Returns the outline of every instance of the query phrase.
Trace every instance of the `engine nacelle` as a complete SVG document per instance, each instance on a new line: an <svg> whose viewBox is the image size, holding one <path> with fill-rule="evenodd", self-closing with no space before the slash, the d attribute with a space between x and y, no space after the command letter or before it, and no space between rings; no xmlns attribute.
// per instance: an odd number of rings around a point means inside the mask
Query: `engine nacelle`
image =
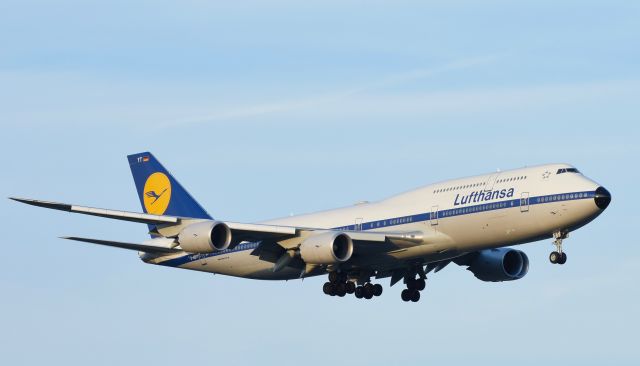
<svg viewBox="0 0 640 366"><path fill-rule="evenodd" d="M328 232L312 236L303 241L300 247L300 255L304 262L311 264L333 264L345 262L351 258L353 251L353 243L351 238L345 233Z"/></svg>
<svg viewBox="0 0 640 366"><path fill-rule="evenodd" d="M227 225L222 222L216 221L206 221L189 225L183 229L178 236L178 242L184 251L194 253L210 253L216 251L224 250L228 248L231 242L232 236L231 231Z"/></svg>
<svg viewBox="0 0 640 366"><path fill-rule="evenodd" d="M518 250L507 248L500 248L479 251L477 255L471 262L468 268L477 278L483 281L498 282L515 280L523 278L527 274L529 267L529 262L528 258L524 252Z"/></svg>

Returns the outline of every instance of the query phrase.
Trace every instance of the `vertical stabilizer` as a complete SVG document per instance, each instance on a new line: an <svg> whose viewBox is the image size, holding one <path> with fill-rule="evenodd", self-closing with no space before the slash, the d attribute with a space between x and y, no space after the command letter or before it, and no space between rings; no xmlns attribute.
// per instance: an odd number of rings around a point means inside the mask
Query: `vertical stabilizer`
<svg viewBox="0 0 640 366"><path fill-rule="evenodd" d="M202 207L162 165L150 152L144 152L127 156L135 183L138 195L143 211L150 214L207 219L211 219L211 217Z"/></svg>

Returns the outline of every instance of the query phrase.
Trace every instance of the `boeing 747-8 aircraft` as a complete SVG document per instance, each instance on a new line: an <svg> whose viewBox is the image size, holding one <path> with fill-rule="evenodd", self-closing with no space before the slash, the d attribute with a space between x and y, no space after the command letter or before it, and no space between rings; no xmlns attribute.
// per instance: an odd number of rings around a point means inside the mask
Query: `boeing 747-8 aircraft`
<svg viewBox="0 0 640 366"><path fill-rule="evenodd" d="M493 282L517 280L527 275L529 264L527 256L522 251L504 247L552 238L556 248L549 256L551 263L564 264L568 258L561 245L570 232L584 226L603 212L612 200L606 189L567 164L550 164L492 173L436 183L377 202L363 202L350 207L256 223L239 223L213 219L150 152L127 156L144 214L20 198L13 200L41 207L147 224L152 238L142 243L134 243L66 236L67 239L139 251L140 259L147 263L254 279L287 280L329 274L322 291L327 295L342 297L349 294L368 299L382 294L382 285L371 280L390 277L391 286L402 280L406 287L401 293L402 301L418 302L429 272L437 272L452 262L468 269L480 280Z"/></svg>

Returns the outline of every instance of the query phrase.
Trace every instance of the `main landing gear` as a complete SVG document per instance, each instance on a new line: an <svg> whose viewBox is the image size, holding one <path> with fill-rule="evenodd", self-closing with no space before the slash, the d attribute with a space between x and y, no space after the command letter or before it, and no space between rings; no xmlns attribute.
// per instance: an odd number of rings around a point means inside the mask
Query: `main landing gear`
<svg viewBox="0 0 640 366"><path fill-rule="evenodd" d="M373 284L369 282L362 286L357 286L355 290L355 297L359 299L363 298L368 300L369 299L380 296L384 290L380 284Z"/></svg>
<svg viewBox="0 0 640 366"><path fill-rule="evenodd" d="M323 292L330 296L334 296L343 297L347 294L354 294L356 298L372 299L374 297L380 296L384 290L380 284L373 284L368 282L361 286L356 286L355 282L349 280L347 275L333 271L329 273L329 282L326 282L323 286Z"/></svg>
<svg viewBox="0 0 640 366"><path fill-rule="evenodd" d="M405 281L407 288L402 291L401 296L402 300L406 302L418 302L420 299L420 291L425 290L426 282L424 278L412 278Z"/></svg>
<svg viewBox="0 0 640 366"><path fill-rule="evenodd" d="M357 282L363 285L357 286L354 277L350 278L346 273L331 271L328 276L329 281L323 284L323 291L326 295L333 296L343 297L347 294L352 294L359 299L371 299L382 295L383 289L382 285L370 283L370 274L361 274L357 276ZM406 302L419 302L421 295L421 291L425 289L426 285L426 274L420 266L418 269L409 269L404 274L404 282L407 288L402 291L401 296L402 300ZM399 281L402 277L395 280L392 279L392 285Z"/></svg>
<svg viewBox="0 0 640 366"><path fill-rule="evenodd" d="M568 236L568 232L558 231L553 234L555 239L553 243L556 247L556 251L551 252L549 256L550 262L554 264L565 264L567 259L567 255L562 250L562 243L564 238L565 240Z"/></svg>

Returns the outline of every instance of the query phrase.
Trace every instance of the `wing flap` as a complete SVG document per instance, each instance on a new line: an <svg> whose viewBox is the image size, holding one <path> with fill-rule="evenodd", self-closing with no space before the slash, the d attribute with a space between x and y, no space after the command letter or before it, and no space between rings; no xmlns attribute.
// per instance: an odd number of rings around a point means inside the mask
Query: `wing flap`
<svg viewBox="0 0 640 366"><path fill-rule="evenodd" d="M234 231L250 233L250 232L254 232L268 234L274 234L275 236L279 236L296 235L298 230L296 227L283 226L260 224L253 224L230 222L225 222L229 228Z"/></svg>
<svg viewBox="0 0 640 366"><path fill-rule="evenodd" d="M420 231L406 232L375 232L353 231L341 231L352 239L357 252L364 253L382 252L408 248L425 244L424 234ZM293 237L278 241L279 245L286 250L298 248L304 240L311 236L324 232L331 231L336 231L329 229L298 229L299 233Z"/></svg>
<svg viewBox="0 0 640 366"><path fill-rule="evenodd" d="M355 241L370 242L390 242L399 248L404 248L423 244L424 234L418 231L410 232L364 232L360 231L356 232L348 231L344 233L348 235Z"/></svg>

